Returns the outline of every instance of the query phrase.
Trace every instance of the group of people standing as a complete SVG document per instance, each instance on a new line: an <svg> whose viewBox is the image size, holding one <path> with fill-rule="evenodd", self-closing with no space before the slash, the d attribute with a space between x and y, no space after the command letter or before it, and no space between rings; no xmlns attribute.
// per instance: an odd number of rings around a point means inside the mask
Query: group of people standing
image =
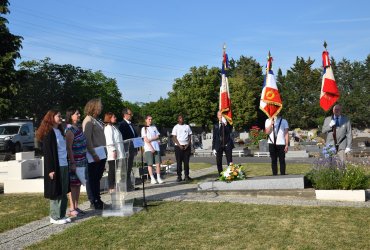
<svg viewBox="0 0 370 250"><path fill-rule="evenodd" d="M79 203L80 189L82 183L86 183L86 188L92 209L102 209L104 205L100 196L100 181L103 175L107 160L109 165L108 178L108 183L111 193L115 188L115 170L118 164L126 164L127 173L122 174L127 179L125 188L129 191L134 188L130 178L135 152L132 142L125 145L124 141L138 136L131 123L132 112L129 108L123 110L123 120L118 129L115 125L117 118L113 113L109 112L104 115L104 122L99 119L103 107L100 99L93 99L86 103L84 111L85 117L80 128L79 123L81 115L79 110L75 108L69 108L66 113L65 120L66 126L62 127L62 117L61 112L54 110L49 110L44 117L37 131L36 136L41 143L44 156L44 197L50 199L50 222L54 224L63 224L71 222L71 217L86 213L78 207ZM70 207L68 217L66 213L69 198ZM127 158L123 160L119 163L118 159ZM129 153L124 155L124 151Z"/></svg>
<svg viewBox="0 0 370 250"><path fill-rule="evenodd" d="M104 206L100 196L100 181L105 170L106 161L108 164L108 183L110 192L114 192L116 188L116 170L119 163L126 171L120 175L126 181L126 185L122 191L134 191L134 184L131 179L131 175L134 158L137 153L131 139L139 137L132 123L133 111L126 107L122 112L123 121L116 127L117 119L115 114L111 112L105 113L103 121L99 120L103 107L100 99L91 99L84 107L85 117L80 128L79 124L81 115L79 110L75 108L69 108L66 113L65 121L66 125L63 129L61 112L54 110L49 110L44 117L36 134L37 139L41 142L44 155L44 197L50 199L50 222L54 224L64 224L72 221L66 214L68 199L70 205L69 216L77 216L86 213L78 208L81 184L86 183L86 189L92 208L101 210ZM271 160L272 174L277 176L277 159L279 159L281 176L286 174L285 154L288 150L288 122L280 116L265 120L265 132L268 136L269 149ZM173 128L171 135L175 146L175 153L177 164L177 182L193 180L189 175L189 161L191 153L191 138L192 132L190 126L184 123L183 115L178 115L176 124ZM350 120L346 117L341 115L341 105L336 105L333 109L333 116L326 118L323 127L322 133L328 133L327 142L335 144L340 158L344 161L345 154L350 151L352 137ZM160 184L164 182L160 174L161 157L159 143L160 132L152 123L153 117L148 114L145 118L145 124L140 131L144 142L144 154L152 184ZM232 150L234 146L232 135L232 127L223 117L220 110L217 114L218 122L214 125L212 147L213 153L216 157L217 169L220 175L222 171L222 157L225 152L227 166L232 162ZM154 165L156 170L156 178L153 172ZM184 179L182 175L184 171Z"/></svg>
<svg viewBox="0 0 370 250"><path fill-rule="evenodd" d="M351 123L348 117L342 115L342 107L340 104L336 104L332 110L333 114L325 118L321 133L326 134L326 144L335 147L337 155L342 162L344 162L347 154L351 151L352 141L352 132ZM280 175L286 175L286 167L285 156L289 148L289 137L288 133L289 127L287 120L280 116L276 116L265 120L265 129L264 131L267 136L271 161L271 165L272 175L278 175L278 160L280 167ZM222 157L225 153L227 165L232 164L232 150L234 146L232 135L232 127L223 116L220 110L217 114L218 122L213 127L213 133L212 148L214 156L216 156L216 160L218 172L221 176L223 170L222 163Z"/></svg>
<svg viewBox="0 0 370 250"><path fill-rule="evenodd" d="M41 142L44 158L44 197L50 199L50 222L54 224L63 224L71 222L70 218L86 213L78 207L79 205L80 188L82 184L86 184L86 189L91 209L103 209L104 205L100 195L100 181L105 170L106 163L108 163L108 180L109 192L113 192L117 189L116 182L116 169L120 166L127 170L120 174L126 184L121 191L134 191L134 183L132 183L131 175L134 159L137 154L131 139L140 137L132 123L133 111L125 107L122 112L122 122L117 125L117 116L111 112L104 113L104 121L99 119L103 108L101 99L91 99L84 107L85 117L80 128L79 124L81 116L80 110L72 107L66 111L65 121L66 125L62 127L62 116L59 110L49 110L43 118L36 134L37 139ZM144 153L152 185L165 183L160 174L160 167L161 159L159 143L160 132L152 123L152 116L148 115L145 118L145 125L141 130L141 136L144 142ZM190 139L191 131L189 126L183 124L183 117L179 115L178 122L173 131L174 139L176 146L176 158L180 164L178 173L179 177L177 181L181 180L182 162L184 163L185 180L191 180L189 175ZM67 215L68 198L70 207ZM153 169L155 165L156 175L155 177Z"/></svg>

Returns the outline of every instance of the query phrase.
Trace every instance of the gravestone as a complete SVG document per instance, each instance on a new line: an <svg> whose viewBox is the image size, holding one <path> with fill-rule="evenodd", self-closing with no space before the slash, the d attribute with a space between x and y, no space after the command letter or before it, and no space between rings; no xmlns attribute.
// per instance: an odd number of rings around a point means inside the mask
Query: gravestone
<svg viewBox="0 0 370 250"><path fill-rule="evenodd" d="M250 138L249 135L250 134L246 132L242 132L241 134L240 132L239 138L244 141Z"/></svg>
<svg viewBox="0 0 370 250"><path fill-rule="evenodd" d="M202 139L202 149L212 149L212 141L213 135L212 133L208 133L204 136L206 137Z"/></svg>
<svg viewBox="0 0 370 250"><path fill-rule="evenodd" d="M222 181L215 181L205 182L198 184L198 191L226 191L249 190L259 190L294 189L304 189L304 175L280 175L278 176L265 176L251 177L244 180L234 181L229 183Z"/></svg>
<svg viewBox="0 0 370 250"><path fill-rule="evenodd" d="M30 179L40 177L43 175L43 168L42 163L40 159L27 159L29 160L15 161L9 161L8 164L8 170L7 179L12 180L19 180Z"/></svg>
<svg viewBox="0 0 370 250"><path fill-rule="evenodd" d="M263 139L259 141L259 151L262 152L269 152L269 148L268 143L266 139Z"/></svg>
<svg viewBox="0 0 370 250"><path fill-rule="evenodd" d="M35 157L35 153L34 151L30 151L28 152L22 152L16 153L16 161L29 160L34 159Z"/></svg>

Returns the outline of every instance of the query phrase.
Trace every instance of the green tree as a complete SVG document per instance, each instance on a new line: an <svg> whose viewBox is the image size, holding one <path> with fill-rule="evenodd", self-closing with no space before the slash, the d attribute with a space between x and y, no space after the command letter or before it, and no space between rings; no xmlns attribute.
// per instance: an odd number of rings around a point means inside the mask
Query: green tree
<svg viewBox="0 0 370 250"><path fill-rule="evenodd" d="M7 26L8 22L6 18L2 17L10 12L8 8L9 4L8 0L1 0L0 3L0 119L4 119L10 117L10 107L12 103L11 101L16 93L17 91L17 85L16 72L14 68L16 59L21 57L19 51L22 47L21 44L23 37L11 34Z"/></svg>
<svg viewBox="0 0 370 250"><path fill-rule="evenodd" d="M368 106L369 93L370 89L370 76L369 72L370 66L370 54L364 62L359 62L355 61L351 63L348 59L343 59L337 64L333 67L334 73L338 86L340 93L340 97L339 101L343 106L344 109L343 112L350 117L351 121L353 127L364 128L368 127L370 124L370 114Z"/></svg>
<svg viewBox="0 0 370 250"><path fill-rule="evenodd" d="M19 66L18 76L20 84L19 91L15 99L14 112L20 116L25 116L34 117L37 123L50 108L56 108L64 112L68 107L73 106L78 107L82 112L87 100L98 97L102 99L103 107L103 113L109 111L114 113L119 117L123 106L121 96L115 80L107 77L99 71L94 72L70 65L60 65L51 63L49 58L39 61L28 61L22 62Z"/></svg>
<svg viewBox="0 0 370 250"><path fill-rule="evenodd" d="M319 105L319 100L321 84L321 71L318 69L312 69L312 64L315 62L309 58L307 60L297 57L295 63L287 73L285 77L279 77L281 88L280 92L282 97L283 107L281 113L288 121L291 128L296 128L298 127L304 129L316 127L318 124L322 124L325 115Z"/></svg>
<svg viewBox="0 0 370 250"><path fill-rule="evenodd" d="M180 110L188 119L190 123L194 123L199 126L201 126L205 129L208 129L216 119L216 114L218 107L219 88L221 79L219 69L214 67L209 70L206 65L201 67L192 67L189 73L186 74L181 78L176 79L173 85L173 90L169 93L169 97L174 108L179 111Z"/></svg>
<svg viewBox="0 0 370 250"><path fill-rule="evenodd" d="M176 105L173 105L171 99L167 98L168 99L161 98L156 102L151 102L146 104L142 107L142 111L144 115L151 115L153 118L155 124L159 127L165 127L170 128L174 126L177 122L177 118L178 110L175 109Z"/></svg>
<svg viewBox="0 0 370 250"><path fill-rule="evenodd" d="M250 128L253 125L258 124L257 117L260 97L263 81L261 66L256 60L251 57L246 57L242 56L236 61L232 61L229 80L230 86L230 94L232 102L233 120L235 130L241 130Z"/></svg>

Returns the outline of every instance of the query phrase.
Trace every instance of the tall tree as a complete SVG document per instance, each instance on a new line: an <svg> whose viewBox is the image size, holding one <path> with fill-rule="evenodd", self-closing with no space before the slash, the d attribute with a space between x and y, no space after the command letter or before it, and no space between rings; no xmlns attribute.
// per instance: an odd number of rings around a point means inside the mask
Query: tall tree
<svg viewBox="0 0 370 250"><path fill-rule="evenodd" d="M339 103L343 104L343 112L351 118L352 125L353 127L364 128L368 127L370 124L370 114L369 110L368 103L370 88L370 76L369 72L370 66L370 54L364 62L355 61L351 63L348 59L343 59L336 64L335 71L335 76L338 83L338 87L340 90L341 96L339 100Z"/></svg>
<svg viewBox="0 0 370 250"><path fill-rule="evenodd" d="M167 99L161 98L158 101L145 104L142 108L142 112L144 116L147 115L151 115L153 118L155 124L159 127L165 127L170 128L174 126L177 122L177 115L180 111L176 110L176 106L171 103L172 100L168 98Z"/></svg>
<svg viewBox="0 0 370 250"><path fill-rule="evenodd" d="M84 106L89 99L99 97L102 99L103 107L103 112L113 112L119 117L123 106L121 96L115 80L107 77L99 71L94 72L70 65L60 65L51 63L49 58L39 61L26 61L21 63L18 75L20 86L19 91L15 99L14 112L20 116L25 116L34 117L37 123L42 118L46 111L52 108L59 108L62 112L71 106L75 106L83 111Z"/></svg>
<svg viewBox="0 0 370 250"><path fill-rule="evenodd" d="M221 78L219 69L214 67L215 68L208 69L206 65L201 67L192 67L189 73L186 74L181 78L176 79L173 85L173 90L169 93L169 97L176 108L176 110L181 110L183 114L187 117L190 123L193 123L206 129L215 121L218 107L218 101L219 89Z"/></svg>
<svg viewBox="0 0 370 250"><path fill-rule="evenodd" d="M19 51L22 47L21 44L23 37L11 34L7 27L8 21L3 16L10 13L9 8L8 9L9 4L8 0L0 0L0 119L4 119L9 117L11 115L10 112L11 101L16 93L17 87L16 72L14 68L16 59L21 57Z"/></svg>
<svg viewBox="0 0 370 250"><path fill-rule="evenodd" d="M281 87L281 94L283 103L283 107L281 114L289 121L291 129L299 127L304 129L308 128L317 127L317 124L322 124L323 120L325 116L319 105L319 98L321 82L321 70L317 69L312 69L312 64L315 62L309 58L307 60L297 57L295 63L287 73L285 79L282 77L279 79Z"/></svg>
<svg viewBox="0 0 370 250"><path fill-rule="evenodd" d="M234 128L237 130L246 130L252 126L258 124L257 115L261 90L263 81L261 66L256 60L250 57L241 56L237 61L232 60L231 66L231 77L229 77L231 97L232 103Z"/></svg>

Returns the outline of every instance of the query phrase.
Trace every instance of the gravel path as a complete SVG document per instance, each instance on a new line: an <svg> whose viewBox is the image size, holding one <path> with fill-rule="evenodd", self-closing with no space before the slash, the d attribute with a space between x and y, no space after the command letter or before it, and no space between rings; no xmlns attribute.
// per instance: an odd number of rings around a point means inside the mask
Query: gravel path
<svg viewBox="0 0 370 250"><path fill-rule="evenodd" d="M198 202L232 202L246 204L281 205L294 206L323 206L346 207L370 207L370 202L347 202L325 201L319 201L314 198L313 190L294 191L289 195L284 194L278 195L273 191L229 192L197 192L197 183L179 183L175 182L176 176L167 174L164 185L156 185L146 184L145 193L147 202L162 200L167 201ZM92 217L101 215L101 211L90 210L89 206L89 202L85 202L80 208L87 211L87 215L74 219L72 223L61 225L54 225L49 223L49 216L42 219L0 234L0 249L20 249L46 239L52 235L60 232ZM217 167L213 167L197 171L191 172L191 177L196 178L200 177L211 180L215 180L211 173L215 173ZM127 198L136 198L142 200L143 194L142 189L127 194ZM103 201L110 203L110 196L106 194L102 196Z"/></svg>

